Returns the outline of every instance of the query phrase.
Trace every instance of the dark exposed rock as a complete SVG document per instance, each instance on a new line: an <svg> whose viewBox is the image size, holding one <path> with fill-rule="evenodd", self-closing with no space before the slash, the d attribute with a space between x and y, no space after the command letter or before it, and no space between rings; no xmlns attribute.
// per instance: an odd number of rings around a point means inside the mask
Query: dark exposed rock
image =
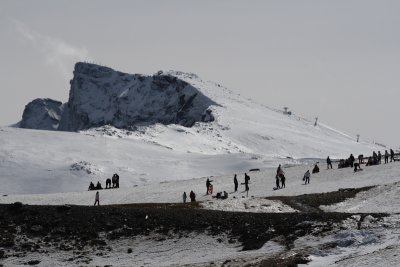
<svg viewBox="0 0 400 267"><path fill-rule="evenodd" d="M8 251L17 251L23 253L39 252L51 247L63 251L74 251L75 257L70 260L80 264L92 261L83 248L95 248L100 255L105 255L111 251L110 241L141 236L148 236L155 234L154 242L162 242L173 237L178 238L187 237L192 233L201 233L216 237L217 242L225 242L221 235L225 234L226 242L233 243L238 242L242 244L243 250L253 250L261 248L268 241L274 241L284 246L289 250L293 248L294 241L299 237L310 234L315 236L335 229L338 223L354 215L346 213L326 213L316 209L320 204L338 201L355 193L353 189L343 195L342 191L336 192L288 197L284 200L289 203L293 201L314 209L305 209L306 212L286 213L262 213L228 212L199 209L199 204L168 203L160 204L131 204L95 207L79 206L67 206L67 213L64 206L35 206L15 204L5 205L0 205L1 218L0 223L0 254L3 247ZM286 258L272 258L264 261L254 266L295 266L309 262L307 256L297 254ZM353 240L344 240L323 244L325 249L348 246ZM373 218L381 218L386 214L373 214ZM132 253L132 249L128 248L126 253ZM19 207L19 211L15 213L15 206ZM229 265L229 260L223 264ZM362 217L367 214L357 215ZM248 266L244 262L242 266Z"/></svg>
<svg viewBox="0 0 400 267"><path fill-rule="evenodd" d="M29 265L37 265L41 262L38 260L32 260L27 263Z"/></svg>
<svg viewBox="0 0 400 267"><path fill-rule="evenodd" d="M59 122L63 111L63 105L61 102L50 99L36 99L31 102L25 106L25 107L20 125L21 128L37 129L50 130L58 130Z"/></svg>
<svg viewBox="0 0 400 267"><path fill-rule="evenodd" d="M20 127L25 128L50 130L77 131L101 126L110 125L118 128L131 129L139 125L148 125L156 123L169 124L178 124L188 127L193 126L195 122L208 121L213 121L214 118L209 107L217 104L203 94L193 85L174 76L160 72L152 76L122 73L109 68L93 64L79 62L75 65L74 76L70 83L71 85L68 102L64 104L50 99L36 99L27 105L24 112Z"/></svg>

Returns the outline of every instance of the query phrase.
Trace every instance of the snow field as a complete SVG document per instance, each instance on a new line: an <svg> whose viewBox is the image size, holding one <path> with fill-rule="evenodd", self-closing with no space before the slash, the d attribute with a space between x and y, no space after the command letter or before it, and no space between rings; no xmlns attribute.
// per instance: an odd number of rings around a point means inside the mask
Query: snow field
<svg viewBox="0 0 400 267"><path fill-rule="evenodd" d="M361 187L379 185L370 191L360 193L354 198L330 207L323 207L328 211L356 212L361 211L368 212L398 212L400 204L400 198L397 193L400 180L400 164L396 162L377 166L363 167L363 171L354 173L352 168L325 170L324 164L320 164L320 173L311 175L310 184L304 185L302 178L306 170L311 169L312 165L303 165L283 168L286 178L286 189L273 190L275 183L275 168L270 168L257 172L247 172L251 177L249 185L250 189L248 198L244 189L244 185L239 184L244 182L244 174L238 173L239 188L237 192L233 192L233 174L215 177L209 177L214 187L214 195L218 192L228 191L229 196L227 200L220 200L206 194L206 177L172 181L134 186L125 186L125 178L121 175L120 179L121 189L100 190L100 205L139 203L175 203L182 202L182 195L184 191L188 194L192 189L196 194L196 200L201 201L204 208L231 211L268 212L293 212L294 210L278 201L274 201L263 199L269 196L292 196L306 194L336 191L341 188L357 188ZM39 205L61 205L65 204L78 205L93 205L96 191L86 191L86 186L82 192L55 193L51 194L13 194L0 196L0 203L13 203L18 201L26 204Z"/></svg>

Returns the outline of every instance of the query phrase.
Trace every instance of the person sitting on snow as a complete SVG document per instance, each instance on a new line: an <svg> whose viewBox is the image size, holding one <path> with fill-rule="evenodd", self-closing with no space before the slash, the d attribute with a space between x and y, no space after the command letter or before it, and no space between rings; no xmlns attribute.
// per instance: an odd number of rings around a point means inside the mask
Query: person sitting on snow
<svg viewBox="0 0 400 267"><path fill-rule="evenodd" d="M319 168L317 164L315 164L313 170L312 171L313 175L315 173L319 173Z"/></svg>
<svg viewBox="0 0 400 267"><path fill-rule="evenodd" d="M95 186L94 186L93 182L90 182L90 184L88 188L88 191L93 190L95 190Z"/></svg>
<svg viewBox="0 0 400 267"><path fill-rule="evenodd" d="M354 163L354 172L361 171L362 171L362 170L359 163Z"/></svg>

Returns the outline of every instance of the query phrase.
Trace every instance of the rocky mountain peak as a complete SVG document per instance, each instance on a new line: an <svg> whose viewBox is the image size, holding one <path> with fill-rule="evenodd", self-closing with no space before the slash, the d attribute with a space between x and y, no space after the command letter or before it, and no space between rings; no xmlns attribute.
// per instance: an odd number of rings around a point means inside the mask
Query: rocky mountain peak
<svg viewBox="0 0 400 267"><path fill-rule="evenodd" d="M75 66L73 78L70 82L70 88L69 99L62 109L56 109L57 105L61 106L60 102L48 99L36 99L30 103L54 103L51 108L57 116L51 118L59 118L56 128L53 120L36 115L43 113L45 104L38 105L30 105L30 109L38 109L38 112L24 113L20 127L36 129L55 129L65 131L77 131L105 125L111 125L116 127L129 129L138 125L148 125L156 123L169 124L178 124L189 128L196 122L208 120L214 120L209 107L217 104L188 82L180 79L168 73L159 72L151 76L136 74L129 74L117 71L110 68L88 63L78 62Z"/></svg>

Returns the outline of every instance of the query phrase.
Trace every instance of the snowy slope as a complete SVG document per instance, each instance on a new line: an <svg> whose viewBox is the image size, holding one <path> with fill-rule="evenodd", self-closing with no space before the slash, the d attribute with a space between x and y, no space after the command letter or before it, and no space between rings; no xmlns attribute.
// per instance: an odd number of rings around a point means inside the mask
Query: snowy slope
<svg viewBox="0 0 400 267"><path fill-rule="evenodd" d="M206 194L206 177L198 178L163 181L156 183L141 184L136 186L125 186L125 177L121 175L120 181L124 188L100 191L101 204L150 203L175 202L182 202L182 192L193 190L197 196L197 200L202 201L205 208L238 211L269 212L293 212L293 209L280 203L262 199L268 196L280 196L285 195L292 196L305 194L336 191L342 188L356 188L368 186L383 185L396 188L400 180L400 163L396 162L391 164L365 167L364 171L355 173L351 168L327 170L322 165L320 173L311 175L310 185L304 185L302 179L304 172L313 166L303 165L284 168L286 178L286 188L281 190L273 190L275 183L275 174L276 168L269 168L259 172L247 172L251 176L249 197L245 199L244 185L240 185L238 192L233 192L233 175L227 175L210 177L213 182L215 192L227 191L230 199L222 201L217 200ZM46 194L32 194L0 196L0 203L12 203L18 201L29 204L52 205L72 204L77 205L93 205L95 191L87 191L87 184L82 184L83 189L79 192L73 192ZM393 194L388 194L389 190L385 190L375 198L370 198L369 206L376 212L380 201L386 201L392 203L387 209L394 212L398 210L395 206L400 206L400 199ZM351 207L356 207L364 201L363 195L369 193L365 192L358 194L355 200L360 199ZM238 173L239 184L244 182L243 173ZM78 181L77 177L71 177L71 180ZM372 189L371 194L374 194L376 189ZM68 187L67 183L59 185ZM335 206L325 208L332 210ZM31 183L25 179L24 183ZM58 178L65 182L65 179ZM373 205L374 200L377 204Z"/></svg>
<svg viewBox="0 0 400 267"><path fill-rule="evenodd" d="M107 122L118 125L138 118L140 123L118 129L108 125L88 129L77 133L73 132L33 130L5 127L0 129L0 178L2 194L21 193L49 193L79 191L85 190L90 181L104 181L115 173L121 174L123 187L210 176L217 176L247 171L251 168L265 169L281 163L300 164L308 159L346 158L352 153L368 155L380 148L368 142L355 142L354 138L321 123L315 128L313 122L266 107L234 93L215 82L205 81L193 74L172 71L152 76L126 74L91 64L77 63L74 79L71 83L70 102L61 106L59 101L55 107L45 103L54 103L50 100L32 102L40 105L32 105L32 116L27 116L30 127L48 123L51 130L57 125L79 129ZM168 117L168 109L183 104L185 108L180 121L176 121L176 116ZM37 114L44 117L46 121L38 121ZM121 110L125 110L125 115L118 119ZM189 101L189 95L196 97ZM20 123L26 125L26 120Z"/></svg>
<svg viewBox="0 0 400 267"><path fill-rule="evenodd" d="M262 143L258 133L253 133L253 139L248 139L250 128L246 126L232 126L231 130L220 130L220 138L216 129L221 127L218 120L214 123L206 123L190 128L174 125L169 126L159 125L146 127L134 132L124 131L107 127L80 133L61 132L8 128L1 128L0 133L1 146L0 151L0 194L21 193L47 193L81 191L86 189L90 181L100 181L104 184L106 178L110 178L114 172L121 176L121 182L124 187L207 176L214 176L244 172L252 168L265 168L275 166L280 162L295 164L302 162L301 157L321 157L325 154L346 156L350 151L341 152L339 142L346 143L346 137L340 135L337 139L330 138L331 142L321 142L318 149L320 154L315 154L313 141L322 136L314 133L314 138L302 144L295 142L295 136L286 131L286 138L281 138L277 129L270 129L270 136L275 135L273 139ZM354 143L348 139L347 145L357 151L364 153L373 149L365 145ZM293 160L276 156L284 154L294 156ZM240 134L241 129L248 132L243 135ZM288 139L292 139L293 143L288 143Z"/></svg>
<svg viewBox="0 0 400 267"><path fill-rule="evenodd" d="M154 266L177 266L187 264L191 266L209 266L211 262L222 264L226 259L239 259L239 263L232 266L241 266L241 261L248 263L259 257L281 257L296 253L308 254L312 261L305 266L369 266L397 266L400 261L399 257L400 247L398 246L400 227L398 187L400 180L400 163L396 162L377 166L363 167L363 171L355 173L351 168L326 170L324 164L321 164L321 173L312 174L310 184L304 186L301 177L311 165L302 165L284 168L287 180L285 189L273 190L275 167L258 172L250 172L250 195L246 197L241 184L238 192L233 192L233 180L231 175L212 177L215 191L229 191L228 200L218 200L204 194L206 178L195 178L186 180L166 181L122 188L100 191L100 205L119 203L160 202L181 202L181 192L194 190L205 208L222 210L256 212L297 212L280 202L267 200L265 196L294 195L334 191L340 188L360 187L376 185L373 189L360 193L354 198L333 206L323 208L328 211L363 212L386 212L391 215L380 220L369 215L360 223L361 215L354 215L350 218L335 225L332 231L317 234L320 226L312 227L312 234L301 237L295 241L290 251L272 242L265 244L263 248L253 251L242 252L240 244L220 243L217 239L226 240L226 237L213 237L197 234L188 238L169 238L165 241L156 243L149 238L141 236L127 240L120 240L110 245L113 250L113 257L94 256L93 264L116 264L120 266L129 266L133 254L139 263ZM86 191L50 194L0 195L0 203L12 203L18 201L29 204L48 204L53 205L68 204L93 205L95 191ZM41 254L30 253L22 262L20 258L12 257L5 260L6 265L18 265L30 259L41 259L43 266L64 265L71 254L67 252L61 252L55 249L50 257L42 258ZM243 174L238 174L239 182L243 182ZM128 248L133 248L132 255L126 253ZM214 249L212 253L208 250L212 245ZM24 182L30 184L30 180ZM81 137L80 133L75 135Z"/></svg>

